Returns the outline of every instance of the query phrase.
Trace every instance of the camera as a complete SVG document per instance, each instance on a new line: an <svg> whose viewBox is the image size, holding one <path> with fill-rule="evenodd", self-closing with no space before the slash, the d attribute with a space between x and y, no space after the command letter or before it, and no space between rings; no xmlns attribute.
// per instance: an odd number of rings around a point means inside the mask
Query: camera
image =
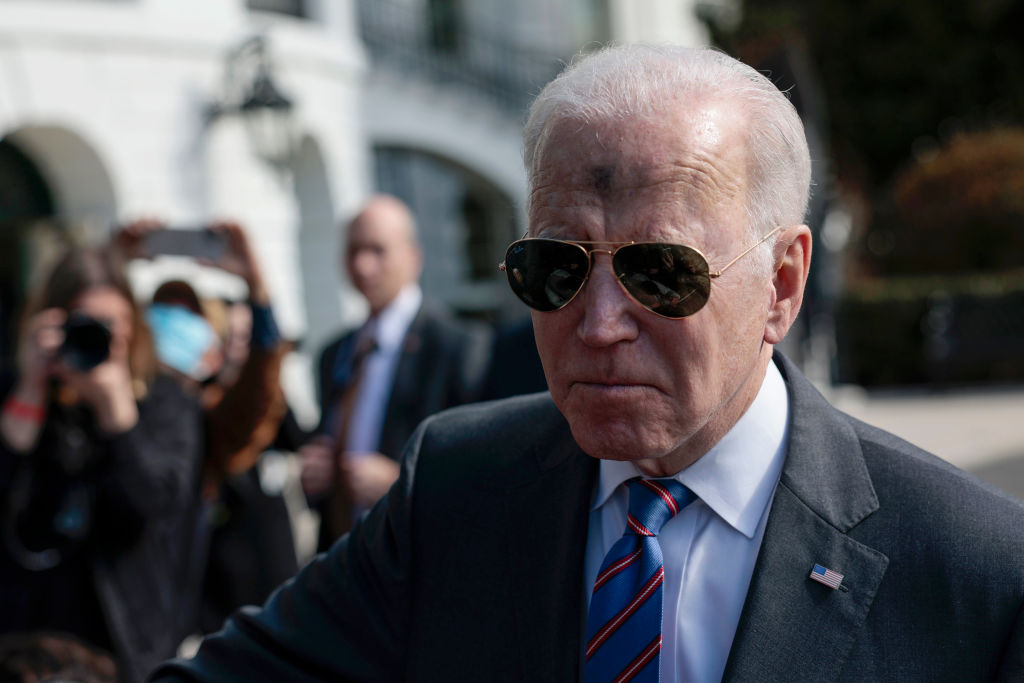
<svg viewBox="0 0 1024 683"><path fill-rule="evenodd" d="M181 256L197 259L203 259L216 262L222 259L227 249L226 239L222 233L213 231L207 228L194 229L190 228L163 228L147 233L143 239L143 251L151 257L159 255Z"/></svg>
<svg viewBox="0 0 1024 683"><path fill-rule="evenodd" d="M69 313L64 326L65 338L58 351L59 357L71 368L78 371L88 371L107 360L110 351L111 333L107 323L82 313Z"/></svg>

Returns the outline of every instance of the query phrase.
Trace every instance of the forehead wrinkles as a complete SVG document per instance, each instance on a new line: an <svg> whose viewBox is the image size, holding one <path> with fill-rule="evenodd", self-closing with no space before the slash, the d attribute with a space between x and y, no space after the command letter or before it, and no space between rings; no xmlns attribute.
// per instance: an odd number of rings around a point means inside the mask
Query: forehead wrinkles
<svg viewBox="0 0 1024 683"><path fill-rule="evenodd" d="M745 178L743 172L744 165L736 163L729 163L730 159L704 154L693 154L666 167L657 174L662 177L655 185L669 187L674 195L687 202L697 204L698 208L706 210L732 205L745 194Z"/></svg>
<svg viewBox="0 0 1024 683"><path fill-rule="evenodd" d="M569 170L551 165L539 170L534 180L534 184L530 192L529 214L533 217L548 210L602 208L605 198L604 193L595 192L593 180L586 169L580 168Z"/></svg>
<svg viewBox="0 0 1024 683"><path fill-rule="evenodd" d="M663 112L664 117L596 122L584 125L566 120L557 125L538 156L530 194L530 222L542 228L545 222L581 221L618 222L617 216L630 216L632 229L648 231L658 226L696 218L704 222L732 221L736 208L746 205L748 160L742 124L733 111L714 101L677 111Z"/></svg>
<svg viewBox="0 0 1024 683"><path fill-rule="evenodd" d="M594 207L607 204L609 208L637 201L650 202L665 208L665 204L675 204L703 211L734 205L735 201L744 197L745 185L743 166L730 163L713 155L691 153L682 159L632 167L603 164L577 168L571 172L558 174L554 169L544 169L536 178L537 182L531 192L531 212L552 208Z"/></svg>

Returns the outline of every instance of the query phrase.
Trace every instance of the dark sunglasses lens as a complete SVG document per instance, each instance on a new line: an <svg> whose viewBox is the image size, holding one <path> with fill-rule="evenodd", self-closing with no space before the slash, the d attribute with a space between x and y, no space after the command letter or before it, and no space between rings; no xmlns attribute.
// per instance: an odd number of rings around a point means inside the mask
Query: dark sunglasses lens
<svg viewBox="0 0 1024 683"><path fill-rule="evenodd" d="M693 249L682 245L655 243L642 243L623 247L616 252L613 259L613 268L625 288L641 305L662 316L673 318L681 318L694 314L704 306L708 299L710 291L710 281L708 265L703 256Z"/></svg>
<svg viewBox="0 0 1024 683"><path fill-rule="evenodd" d="M530 307L540 311L551 311L560 308L570 301L581 288L586 279L589 262L586 252L578 246L554 240L538 239L527 239L512 243L505 256L505 268L509 283L514 293Z"/></svg>

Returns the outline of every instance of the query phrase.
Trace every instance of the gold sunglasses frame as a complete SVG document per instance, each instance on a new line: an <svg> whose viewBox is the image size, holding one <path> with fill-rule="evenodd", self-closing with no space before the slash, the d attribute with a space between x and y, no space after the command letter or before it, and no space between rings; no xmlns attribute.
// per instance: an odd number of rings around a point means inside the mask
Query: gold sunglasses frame
<svg viewBox="0 0 1024 683"><path fill-rule="evenodd" d="M526 232L523 237L510 244L505 253L515 244L530 239L541 239L579 246L586 253L588 261L587 271L579 288L566 302L556 308L544 312L555 312L568 306L586 286L593 268L593 253L605 253L612 257L621 248L637 244L644 244L644 242L629 241L625 242L558 240L560 239L539 237L529 238ZM700 256L708 266L708 279L716 279L738 261L783 229L782 225L770 231L716 271L712 271L706 255L698 249L687 245L672 243L661 243L684 247L691 250ZM628 298L645 310L664 318L678 320L697 313L706 303L692 313L682 316L669 316L649 308L643 304L629 291L616 273L616 280ZM507 273L506 262L502 261L498 266L499 271ZM710 300L710 286L707 299Z"/></svg>

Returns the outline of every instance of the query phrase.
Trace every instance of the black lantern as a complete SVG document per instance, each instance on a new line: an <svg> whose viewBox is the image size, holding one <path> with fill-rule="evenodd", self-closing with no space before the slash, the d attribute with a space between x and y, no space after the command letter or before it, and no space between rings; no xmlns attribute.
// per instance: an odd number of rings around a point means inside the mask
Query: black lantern
<svg viewBox="0 0 1024 683"><path fill-rule="evenodd" d="M237 114L243 117L249 139L259 157L276 166L286 166L290 161L295 149L294 102L282 93L274 82L264 36L252 36L228 55L226 66L223 101L211 108L211 118L227 114Z"/></svg>

